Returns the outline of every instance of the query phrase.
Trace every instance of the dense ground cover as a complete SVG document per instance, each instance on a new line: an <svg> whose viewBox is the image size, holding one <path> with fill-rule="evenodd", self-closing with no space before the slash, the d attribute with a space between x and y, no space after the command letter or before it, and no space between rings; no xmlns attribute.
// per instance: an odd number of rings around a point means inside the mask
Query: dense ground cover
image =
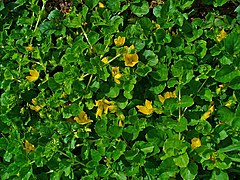
<svg viewBox="0 0 240 180"><path fill-rule="evenodd" d="M237 179L240 173L240 47L240 11L239 0L158 0L154 1L136 0L76 0L69 1L61 0L45 1L29 0L2 0L0 4L0 91L1 98L0 111L0 176L2 180L9 179L117 179L121 180L130 179Z"/></svg>

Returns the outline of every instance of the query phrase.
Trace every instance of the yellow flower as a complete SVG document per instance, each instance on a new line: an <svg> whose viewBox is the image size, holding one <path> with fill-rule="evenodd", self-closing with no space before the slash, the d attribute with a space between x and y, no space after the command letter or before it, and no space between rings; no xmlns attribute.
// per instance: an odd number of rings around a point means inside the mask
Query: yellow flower
<svg viewBox="0 0 240 180"><path fill-rule="evenodd" d="M29 105L31 110L33 110L37 112L39 112L41 109L41 107L37 105L38 106L30 105Z"/></svg>
<svg viewBox="0 0 240 180"><path fill-rule="evenodd" d="M214 111L214 105L213 105L209 107L208 111L204 113L201 117L201 120L205 120L209 118L212 114Z"/></svg>
<svg viewBox="0 0 240 180"><path fill-rule="evenodd" d="M32 82L36 81L39 77L39 73L35 68L34 70L30 70L30 75L32 76L27 76L26 78L31 82Z"/></svg>
<svg viewBox="0 0 240 180"><path fill-rule="evenodd" d="M30 109L35 111L38 112L41 110L41 107L37 105L37 102L35 98L32 99L32 104L34 105L29 105Z"/></svg>
<svg viewBox="0 0 240 180"><path fill-rule="evenodd" d="M211 113L213 113L215 108L214 109L214 105L210 106L208 111Z"/></svg>
<svg viewBox="0 0 240 180"><path fill-rule="evenodd" d="M104 57L101 61L106 64L108 63L108 57Z"/></svg>
<svg viewBox="0 0 240 180"><path fill-rule="evenodd" d="M161 103L164 104L164 102L166 99L173 98L177 98L175 91L171 92L167 92L163 95L165 96L159 95L158 96L158 97Z"/></svg>
<svg viewBox="0 0 240 180"><path fill-rule="evenodd" d="M104 111L105 114L109 113L108 112L109 109L110 111L114 109L115 107L114 103L111 101L105 100L107 99L103 99L101 100L95 101L95 103L98 108L96 113L96 117L100 116L101 117Z"/></svg>
<svg viewBox="0 0 240 180"><path fill-rule="evenodd" d="M104 4L101 2L98 3L98 4L100 8L105 8Z"/></svg>
<svg viewBox="0 0 240 180"><path fill-rule="evenodd" d="M35 98L34 99L33 97L32 102L33 105L37 105L37 102Z"/></svg>
<svg viewBox="0 0 240 180"><path fill-rule="evenodd" d="M224 30L223 28L219 34L218 34L216 38L218 42L222 41L222 39L224 39L227 35L227 34Z"/></svg>
<svg viewBox="0 0 240 180"><path fill-rule="evenodd" d="M122 75L119 71L119 67L112 67L112 75L114 79L114 81L118 84L120 84L120 82L119 78L123 77L122 76Z"/></svg>
<svg viewBox="0 0 240 180"><path fill-rule="evenodd" d="M158 29L161 27L159 26L161 25L157 24L154 26Z"/></svg>
<svg viewBox="0 0 240 180"><path fill-rule="evenodd" d="M31 43L30 45L29 43L28 47L25 48L29 51L33 51L34 49Z"/></svg>
<svg viewBox="0 0 240 180"><path fill-rule="evenodd" d="M230 102L228 102L224 105L227 107L231 107L232 103Z"/></svg>
<svg viewBox="0 0 240 180"><path fill-rule="evenodd" d="M138 59L139 59L137 54L124 54L125 67L126 66L132 67L136 65L139 61Z"/></svg>
<svg viewBox="0 0 240 180"><path fill-rule="evenodd" d="M88 118L86 113L83 111L78 115L79 116L74 117L74 120L79 124L83 125L93 122L92 120Z"/></svg>
<svg viewBox="0 0 240 180"><path fill-rule="evenodd" d="M121 127L123 127L123 121L121 120L118 121L118 126Z"/></svg>
<svg viewBox="0 0 240 180"><path fill-rule="evenodd" d="M194 149L201 146L201 140L198 138L193 138L191 141L191 147Z"/></svg>
<svg viewBox="0 0 240 180"><path fill-rule="evenodd" d="M25 140L25 144L24 142L25 146L25 150L27 154L31 151L34 151L35 150L35 146L32 144L27 141L29 140Z"/></svg>
<svg viewBox="0 0 240 180"><path fill-rule="evenodd" d="M129 46L131 47L125 46L124 47L125 50L123 51L128 54L134 53L133 49L134 51L135 49L134 45Z"/></svg>
<svg viewBox="0 0 240 180"><path fill-rule="evenodd" d="M146 115L149 115L153 113L153 109L152 102L146 99L145 101L145 105L143 106L139 105L135 106L138 108L139 112L140 112Z"/></svg>
<svg viewBox="0 0 240 180"><path fill-rule="evenodd" d="M219 87L220 88L224 88L224 84L220 84Z"/></svg>
<svg viewBox="0 0 240 180"><path fill-rule="evenodd" d="M201 116L201 120L205 120L209 118L211 116L211 112L208 111L206 112Z"/></svg>
<svg viewBox="0 0 240 180"><path fill-rule="evenodd" d="M114 39L114 42L116 46L120 46L124 45L125 41L125 37L123 37L119 36L118 38Z"/></svg>

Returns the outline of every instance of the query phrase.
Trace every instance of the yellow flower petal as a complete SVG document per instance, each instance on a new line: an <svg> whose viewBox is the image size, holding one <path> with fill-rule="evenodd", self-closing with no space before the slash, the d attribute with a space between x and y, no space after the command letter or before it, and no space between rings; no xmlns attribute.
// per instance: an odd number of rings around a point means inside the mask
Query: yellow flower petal
<svg viewBox="0 0 240 180"><path fill-rule="evenodd" d="M35 146L32 144L27 141L29 140L25 140L25 144L24 142L25 146L25 150L27 154L31 151L34 151L35 150Z"/></svg>
<svg viewBox="0 0 240 180"><path fill-rule="evenodd" d="M34 112L39 112L41 109L41 107L37 105L38 106L30 105L29 104L30 109L36 111Z"/></svg>
<svg viewBox="0 0 240 180"><path fill-rule="evenodd" d="M124 56L125 66L132 67L136 65L139 61L138 59L138 55L136 54L124 54Z"/></svg>
<svg viewBox="0 0 240 180"><path fill-rule="evenodd" d="M191 141L191 147L194 149L201 146L201 140L198 138L193 138Z"/></svg>
<svg viewBox="0 0 240 180"><path fill-rule="evenodd" d="M32 102L33 105L37 105L37 102L35 98L34 99L33 97Z"/></svg>
<svg viewBox="0 0 240 180"><path fill-rule="evenodd" d="M157 24L154 26L158 29L161 27L159 26L161 25Z"/></svg>
<svg viewBox="0 0 240 180"><path fill-rule="evenodd" d="M123 46L125 42L125 37L123 37L119 36L118 38L114 39L114 42L116 46Z"/></svg>
<svg viewBox="0 0 240 180"><path fill-rule="evenodd" d="M86 113L83 111L76 117L74 117L74 120L79 124L83 125L93 122L92 120L88 118Z"/></svg>
<svg viewBox="0 0 240 180"><path fill-rule="evenodd" d="M108 57L104 57L101 61L106 64L108 63Z"/></svg>
<svg viewBox="0 0 240 180"><path fill-rule="evenodd" d="M219 34L218 34L216 38L218 42L222 41L222 39L224 39L227 35L227 34L223 28Z"/></svg>
<svg viewBox="0 0 240 180"><path fill-rule="evenodd" d="M212 112L208 111L206 112L201 116L201 120L205 120L209 118L211 115L211 113Z"/></svg>
<svg viewBox="0 0 240 180"><path fill-rule="evenodd" d="M109 109L111 112L115 107L114 103L111 101L109 101L105 99L101 100L95 101L95 103L98 108L97 107L96 117L100 116L101 117L104 111L105 114L107 114Z"/></svg>
<svg viewBox="0 0 240 180"><path fill-rule="evenodd" d="M32 76L27 76L26 78L31 82L32 82L36 81L39 77L39 73L35 68L34 70L30 70L30 75Z"/></svg>
<svg viewBox="0 0 240 180"><path fill-rule="evenodd" d="M31 43L30 45L29 43L28 47L25 48L29 51L33 51L34 49Z"/></svg>
<svg viewBox="0 0 240 180"><path fill-rule="evenodd" d="M232 103L230 102L228 102L224 105L227 107L231 107Z"/></svg>
<svg viewBox="0 0 240 180"><path fill-rule="evenodd" d="M158 96L158 97L161 103L164 104L165 100L171 98L177 98L175 91L171 92L167 92L163 95L165 96L159 95Z"/></svg>
<svg viewBox="0 0 240 180"><path fill-rule="evenodd" d="M214 112L214 105L213 105L209 108L209 112L212 113Z"/></svg>
<svg viewBox="0 0 240 180"><path fill-rule="evenodd" d="M149 115L153 113L153 111L152 102L148 100L145 100L145 105L143 106L139 105L135 106L138 108L138 111L146 115Z"/></svg>
<svg viewBox="0 0 240 180"><path fill-rule="evenodd" d="M98 4L100 8L105 8L104 4L101 2L98 3Z"/></svg>
<svg viewBox="0 0 240 180"><path fill-rule="evenodd" d="M158 95L158 97L161 103L163 104L165 100L165 99L162 95Z"/></svg>
<svg viewBox="0 0 240 180"><path fill-rule="evenodd" d="M112 67L112 75L114 79L114 81L118 84L120 84L120 80L117 80L122 77L122 75L119 71L119 67Z"/></svg>
<svg viewBox="0 0 240 180"><path fill-rule="evenodd" d="M114 77L114 81L118 84L122 83L119 81L121 80L119 80L115 78Z"/></svg>
<svg viewBox="0 0 240 180"><path fill-rule="evenodd" d="M152 104L152 102L146 99L145 102L145 106L149 109L153 109Z"/></svg>
<svg viewBox="0 0 240 180"><path fill-rule="evenodd" d="M123 127L123 121L121 120L118 121L118 126L121 127Z"/></svg>

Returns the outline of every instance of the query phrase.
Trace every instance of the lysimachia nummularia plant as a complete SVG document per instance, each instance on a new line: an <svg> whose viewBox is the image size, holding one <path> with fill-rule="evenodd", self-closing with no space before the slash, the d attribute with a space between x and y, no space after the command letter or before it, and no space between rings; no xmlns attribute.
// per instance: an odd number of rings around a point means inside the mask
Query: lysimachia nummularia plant
<svg viewBox="0 0 240 180"><path fill-rule="evenodd" d="M154 179L165 180L172 179L238 179L240 172L240 18L239 0L96 0L0 0L0 7L0 176L1 180L14 179L50 179L54 180L81 179L115 179L119 180L134 179Z"/></svg>

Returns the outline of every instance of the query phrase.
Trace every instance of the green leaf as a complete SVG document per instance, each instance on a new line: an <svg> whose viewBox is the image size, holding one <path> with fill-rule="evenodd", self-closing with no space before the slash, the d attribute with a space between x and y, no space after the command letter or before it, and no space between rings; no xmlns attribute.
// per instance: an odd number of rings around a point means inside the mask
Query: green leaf
<svg viewBox="0 0 240 180"><path fill-rule="evenodd" d="M141 19L137 21L141 26L141 28L145 31L143 32L147 35L150 34L152 29L153 25L150 19L145 17L141 18ZM143 41L142 43L141 39L138 39L136 43L137 46L136 47L137 51L139 49L142 49L139 47L143 45ZM138 45L138 48L137 47Z"/></svg>
<svg viewBox="0 0 240 180"><path fill-rule="evenodd" d="M214 169L216 170L213 170L211 179L209 180L224 180L222 179L226 180L229 180L228 174L222 170L218 169Z"/></svg>
<svg viewBox="0 0 240 180"><path fill-rule="evenodd" d="M90 9L92 9L98 4L99 0L86 0L85 3Z"/></svg>
<svg viewBox="0 0 240 180"><path fill-rule="evenodd" d="M87 34L90 44L93 45L99 40L99 34L93 31L92 31Z"/></svg>
<svg viewBox="0 0 240 180"><path fill-rule="evenodd" d="M100 136L106 136L107 134L107 119L104 117L102 117L102 119L97 121L95 125L95 129L96 133Z"/></svg>
<svg viewBox="0 0 240 180"><path fill-rule="evenodd" d="M121 6L120 0L108 0L106 3L107 7L113 12L117 12L120 11L120 4Z"/></svg>
<svg viewBox="0 0 240 180"><path fill-rule="evenodd" d="M108 131L109 135L110 136L114 138L117 138L122 135L122 127L117 126L113 125L111 126L110 126Z"/></svg>
<svg viewBox="0 0 240 180"><path fill-rule="evenodd" d="M47 18L50 20L55 19L59 19L57 18L61 17L61 15L60 11L55 9L56 10L52 10L49 14Z"/></svg>
<svg viewBox="0 0 240 180"><path fill-rule="evenodd" d="M189 107L193 105L194 103L193 98L192 98L189 96L185 95L181 97L181 101L179 102L179 106L183 108L185 107Z"/></svg>
<svg viewBox="0 0 240 180"><path fill-rule="evenodd" d="M182 10L187 9L185 8L190 8L192 5L194 1L195 0L181 0L183 1L179 1L179 2L181 6L180 6Z"/></svg>
<svg viewBox="0 0 240 180"><path fill-rule="evenodd" d="M148 2L144 0L145 1L142 1L138 3L131 3L130 7L133 13L134 14L138 16L138 17L142 17L144 15L148 14L149 10Z"/></svg>
<svg viewBox="0 0 240 180"><path fill-rule="evenodd" d="M0 11L2 11L5 7L4 6L4 2L2 0L0 3Z"/></svg>
<svg viewBox="0 0 240 180"><path fill-rule="evenodd" d="M154 146L150 146L149 144L146 144L144 148L143 146L141 149L142 153L143 151L144 153L145 154L153 152Z"/></svg>
<svg viewBox="0 0 240 180"><path fill-rule="evenodd" d="M157 69L157 70L151 72L150 74L155 80L160 81L164 81L168 80L168 70L167 65L161 64Z"/></svg>
<svg viewBox="0 0 240 180"><path fill-rule="evenodd" d="M99 162L102 158L100 154L97 150L93 149L91 149L91 154L92 160Z"/></svg>
<svg viewBox="0 0 240 180"><path fill-rule="evenodd" d="M240 76L237 76L239 77L234 77L236 78L232 79L229 85L229 87L230 87L235 90L236 90L240 89Z"/></svg>
<svg viewBox="0 0 240 180"><path fill-rule="evenodd" d="M188 180L194 180L198 172L198 165L197 167L196 163L189 163L187 167L183 168L180 169L180 173L182 178Z"/></svg>
<svg viewBox="0 0 240 180"><path fill-rule="evenodd" d="M126 173L120 172L116 173L116 171L113 175L113 177L114 177L118 180L127 180L127 178L125 174Z"/></svg>
<svg viewBox="0 0 240 180"><path fill-rule="evenodd" d="M148 61L147 64L150 66L155 66L158 62L158 57L153 51L149 50L145 50L143 54Z"/></svg>
<svg viewBox="0 0 240 180"><path fill-rule="evenodd" d="M70 118L72 116L76 116L83 110L83 106L80 106L76 103L74 103L69 106L65 108L64 107L63 114L63 118Z"/></svg>
<svg viewBox="0 0 240 180"><path fill-rule="evenodd" d="M207 51L207 46L206 48L207 42L203 40L201 40L197 41L196 45L197 43L196 50L196 54L201 58L202 58L206 55Z"/></svg>
<svg viewBox="0 0 240 180"><path fill-rule="evenodd" d="M6 150L8 145L8 140L7 139L2 137L1 139L0 137L0 149L2 150Z"/></svg>
<svg viewBox="0 0 240 180"><path fill-rule="evenodd" d="M54 79L57 83L62 84L63 84L66 79L65 76L66 75L62 72L58 72L54 74Z"/></svg>
<svg viewBox="0 0 240 180"><path fill-rule="evenodd" d="M235 10L234 12L237 12L237 20L239 24L240 22L240 4Z"/></svg>
<svg viewBox="0 0 240 180"><path fill-rule="evenodd" d="M215 8L216 7L221 6L228 2L230 0L215 0L213 4Z"/></svg>
<svg viewBox="0 0 240 180"><path fill-rule="evenodd" d="M156 6L153 8L153 12L154 16L158 17L162 16L161 15L162 6Z"/></svg>
<svg viewBox="0 0 240 180"><path fill-rule="evenodd" d="M179 122L178 120L178 122L174 128L175 131L178 132L182 132L186 130L187 130L188 122L186 118L184 117L183 116L180 120Z"/></svg>
<svg viewBox="0 0 240 180"><path fill-rule="evenodd" d="M106 95L111 98L116 98L119 94L120 90L118 86L116 84L115 86L110 88L110 90Z"/></svg>
<svg viewBox="0 0 240 180"><path fill-rule="evenodd" d="M98 176L102 177L106 177L109 176L109 172L107 167L105 165L101 164L99 164L96 169L98 174Z"/></svg>
<svg viewBox="0 0 240 180"><path fill-rule="evenodd" d="M156 44L164 44L164 41L166 37L166 33L164 29L157 29L156 32L155 36L156 38Z"/></svg>
<svg viewBox="0 0 240 180"><path fill-rule="evenodd" d="M229 54L234 55L238 54L240 51L240 34L236 32L233 32L229 34L224 40L224 45L226 50Z"/></svg>
<svg viewBox="0 0 240 180"><path fill-rule="evenodd" d="M226 107L221 107L217 112L217 113L219 117L219 121L221 121L227 123L229 125L231 125L234 118L234 114L231 110Z"/></svg>
<svg viewBox="0 0 240 180"><path fill-rule="evenodd" d="M143 77L147 76L148 73L152 71L152 68L150 66L146 65L141 62L139 62L137 67L136 72L138 75Z"/></svg>
<svg viewBox="0 0 240 180"><path fill-rule="evenodd" d="M187 167L187 166L189 162L189 158L187 153L185 153L181 155L176 158L173 159L176 165L182 168Z"/></svg>
<svg viewBox="0 0 240 180"><path fill-rule="evenodd" d="M162 93L166 86L166 83L158 83L160 84L156 86L152 86L149 90L153 92L155 93L153 94L157 94L157 95L161 93L161 91Z"/></svg>
<svg viewBox="0 0 240 180"><path fill-rule="evenodd" d="M192 71L191 68L192 70L192 65L189 61L183 60L179 60L181 61L177 61L172 67L171 70L173 74L174 77L178 77L182 76L190 71Z"/></svg>
<svg viewBox="0 0 240 180"><path fill-rule="evenodd" d="M218 153L222 153L234 151L240 151L240 142L238 143L236 143L228 146L224 148L220 148L218 151L220 152Z"/></svg>
<svg viewBox="0 0 240 180"><path fill-rule="evenodd" d="M133 160L135 156L136 157L138 155L139 151L139 149L131 149L133 150L129 150L125 152L125 158L130 161L131 160Z"/></svg>
<svg viewBox="0 0 240 180"><path fill-rule="evenodd" d="M116 147L116 149L114 152L113 150L112 157L114 160L115 161L120 158L121 155L123 155L126 149L127 145L124 141L120 141L120 143L119 141Z"/></svg>
<svg viewBox="0 0 240 180"><path fill-rule="evenodd" d="M77 15L77 16L71 19L70 18L64 19L64 21L63 22L66 27L73 28L80 28L82 23L82 16L81 15Z"/></svg>
<svg viewBox="0 0 240 180"><path fill-rule="evenodd" d="M217 72L215 78L218 81L224 83L231 82L231 79L232 81L235 77L240 76L240 70L234 69L236 68L231 65L225 65L218 71Z"/></svg>

